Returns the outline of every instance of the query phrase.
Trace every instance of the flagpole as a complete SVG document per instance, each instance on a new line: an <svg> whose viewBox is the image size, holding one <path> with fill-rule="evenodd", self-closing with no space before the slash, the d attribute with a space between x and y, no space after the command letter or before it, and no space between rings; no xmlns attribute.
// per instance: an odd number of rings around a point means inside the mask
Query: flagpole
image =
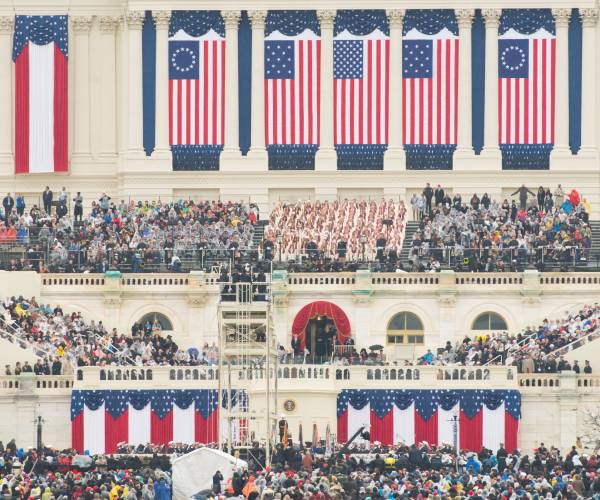
<svg viewBox="0 0 600 500"><path fill-rule="evenodd" d="M458 464L459 457L459 453L458 430L458 415L453 415L451 419L453 431L453 436L455 455L455 469L458 474L459 468L459 462Z"/></svg>

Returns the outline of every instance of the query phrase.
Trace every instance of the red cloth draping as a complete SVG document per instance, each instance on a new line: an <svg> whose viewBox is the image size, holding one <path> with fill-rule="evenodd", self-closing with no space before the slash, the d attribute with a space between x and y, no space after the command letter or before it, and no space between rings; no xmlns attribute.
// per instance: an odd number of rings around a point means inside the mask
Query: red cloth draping
<svg viewBox="0 0 600 500"><path fill-rule="evenodd" d="M383 445L392 445L394 438L394 413L393 410L387 413L383 418L379 418L372 410L370 414L370 438L371 442L379 441Z"/></svg>
<svg viewBox="0 0 600 500"><path fill-rule="evenodd" d="M347 442L348 438L348 409L346 409L342 415L338 416L337 421L337 440L339 443L343 443Z"/></svg>
<svg viewBox="0 0 600 500"><path fill-rule="evenodd" d="M438 412L436 411L429 420L424 420L421 416L418 411L415 411L415 443L420 443L424 441L430 444L438 444Z"/></svg>
<svg viewBox="0 0 600 500"><path fill-rule="evenodd" d="M514 418L510 413L511 412L506 411L505 414L505 443L504 441L505 449L511 454L517 447L519 420Z"/></svg>
<svg viewBox="0 0 600 500"><path fill-rule="evenodd" d="M207 444L216 443L218 440L218 408L210 414L210 416L205 420L199 411L195 411L195 441L201 443Z"/></svg>
<svg viewBox="0 0 600 500"><path fill-rule="evenodd" d="M160 419L158 415L153 411L151 413L151 442L154 444L167 444L173 440L173 411L171 410L166 415L164 419Z"/></svg>
<svg viewBox="0 0 600 500"><path fill-rule="evenodd" d="M105 453L115 453L117 450L117 444L121 442L128 442L128 412L126 409L119 417L115 418L107 411L105 413Z"/></svg>
<svg viewBox="0 0 600 500"><path fill-rule="evenodd" d="M343 310L338 306L330 302L324 301L318 301L307 304L297 313L292 326L292 335L300 339L302 348L305 349L305 330L309 320L318 316L325 316L333 320L336 327L339 344L343 345L347 339L351 337L351 328L349 319Z"/></svg>
<svg viewBox="0 0 600 500"><path fill-rule="evenodd" d="M481 449L483 442L483 413L480 409L470 420L464 412L465 411L460 411L459 423L460 435L460 449L479 452Z"/></svg>
<svg viewBox="0 0 600 500"><path fill-rule="evenodd" d="M71 447L80 453L83 453L84 449L84 414L83 409L72 421L72 443Z"/></svg>

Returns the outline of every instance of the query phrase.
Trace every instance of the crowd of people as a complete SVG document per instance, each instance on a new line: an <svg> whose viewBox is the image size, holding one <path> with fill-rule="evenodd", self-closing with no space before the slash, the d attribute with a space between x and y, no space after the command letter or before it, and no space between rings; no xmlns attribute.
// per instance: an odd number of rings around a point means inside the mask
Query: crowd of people
<svg viewBox="0 0 600 500"><path fill-rule="evenodd" d="M140 366L169 365L212 365L218 362L218 350L215 344L205 344L202 349L191 347L181 350L169 334L165 335L159 320L149 321L144 324L136 323L131 327L131 335L118 334L115 328L109 333L101 321L86 321L80 313L65 314L61 308L38 303L35 298L26 299L20 296L7 298L0 305L0 319L5 326L0 334L9 341L18 343L21 347L33 349L42 359L32 365L27 362L9 369L12 374L30 372L41 375L72 374L75 367L117 365L126 364Z"/></svg>
<svg viewBox="0 0 600 500"><path fill-rule="evenodd" d="M95 456L79 455L73 450L58 450L50 447L42 446L38 449L31 448L27 449L19 448L14 439L4 446L0 441L0 499L67 500L117 499L134 500L172 500L172 486L170 461L168 456L155 454L143 461L137 455L117 456Z"/></svg>
<svg viewBox="0 0 600 500"><path fill-rule="evenodd" d="M410 268L415 271L437 271L443 266L453 268L458 271L491 272L520 271L532 262L541 271L552 265L564 270L578 263L584 263L588 260L592 241L589 219L592 206L573 189L567 195L559 184L553 195L549 188L539 187L537 194L522 186L512 195L518 195L519 201L504 199L501 203L492 199L486 192L481 197L475 194L467 201L458 193L451 197L439 184L435 190L428 183L421 196L413 195L411 202L413 217L419 221L419 229L414 233L410 246Z"/></svg>
<svg viewBox="0 0 600 500"><path fill-rule="evenodd" d="M425 442L414 445L383 446L375 441L372 446L362 445L333 450L327 454L324 447L308 448L301 446L279 446L273 458L273 466L265 469L257 465L246 471L237 471L223 489L220 470L213 477L213 491L206 493L205 498L221 496L255 499L370 499L436 498L445 499L471 498L475 499L544 498L600 498L600 482L598 456L594 453L586 453L576 444L564 457L559 449L541 444L530 454L524 454L519 449L507 450L502 445L495 451L483 447L479 452L461 452L457 455L453 447L449 445L431 446Z"/></svg>
<svg viewBox="0 0 600 500"><path fill-rule="evenodd" d="M5 208L0 228L0 251L17 242L27 248L23 257L2 261L3 268L10 270L35 270L41 272L105 272L110 269L134 272L169 270L175 272L181 271L186 258L202 269L206 260L211 257L225 255L235 258L236 254L251 247L254 228L258 217L256 208L233 202L180 200L175 202L149 201L125 201L115 202L104 192L98 201L93 201L90 212L84 216L81 194L77 193L73 213L59 211L62 201L54 211L52 201L41 208L35 205L28 211L23 207L14 211L10 204ZM63 188L59 200L67 195Z"/></svg>
<svg viewBox="0 0 600 500"><path fill-rule="evenodd" d="M478 335L473 338L467 336L462 340L453 344L449 341L434 354L429 350L417 360L420 365L461 365L470 366L492 364L503 364L517 367L519 373L556 373L562 371L572 370L577 373L592 374L592 367L587 359L582 367L576 360L572 366L562 355L561 350L566 346L572 345L577 348L587 337L599 333L600 319L600 304L587 305L575 312L567 312L565 316L553 321L546 319L537 327L528 327L515 335L510 335L506 332L487 333Z"/></svg>
<svg viewBox="0 0 600 500"><path fill-rule="evenodd" d="M304 259L323 262L338 260L342 262L351 261L382 261L386 259L397 260L403 242L406 222L406 211L403 201L385 200L378 201L354 200L332 201L304 201L293 203L278 203L271 212L266 230L263 254L269 260L273 259L300 262Z"/></svg>

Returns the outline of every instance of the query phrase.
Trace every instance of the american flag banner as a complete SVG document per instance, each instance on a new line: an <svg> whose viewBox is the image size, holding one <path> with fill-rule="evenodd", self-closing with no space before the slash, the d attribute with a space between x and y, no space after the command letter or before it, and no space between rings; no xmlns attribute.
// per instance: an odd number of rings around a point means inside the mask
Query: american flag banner
<svg viewBox="0 0 600 500"><path fill-rule="evenodd" d="M68 168L68 62L68 16L34 16L16 15L12 57L15 64L15 173L37 173L66 172Z"/></svg>
<svg viewBox="0 0 600 500"><path fill-rule="evenodd" d="M403 96L403 141L407 155L407 167L416 169L425 168L452 168L452 155L457 143L459 66L459 46L458 29L453 11L443 10L408 10L403 29L402 60L403 78L402 82Z"/></svg>
<svg viewBox="0 0 600 500"><path fill-rule="evenodd" d="M334 45L334 139L338 157L338 169L383 168L383 156L388 140L389 58L389 29L386 15L384 10L362 11L339 10L336 15Z"/></svg>
<svg viewBox="0 0 600 500"><path fill-rule="evenodd" d="M377 441L385 445L402 443L410 445L426 441L429 445L454 444L454 418L457 417L459 447L463 450L480 451L482 446L495 451L502 445L510 452L517 448L518 427L520 418L521 398L518 390L368 390L350 389L341 391L337 399L337 440L344 443L363 426L369 431L371 442Z"/></svg>
<svg viewBox="0 0 600 500"><path fill-rule="evenodd" d="M224 25L220 13L213 11L174 11L171 18L169 34L169 136L173 154L174 169L181 170L194 169L218 169L218 157L222 148L224 135L225 81L225 43Z"/></svg>
<svg viewBox="0 0 600 500"><path fill-rule="evenodd" d="M218 441L219 424L218 399L218 390L209 389L201 390L73 390L71 399L72 447L80 452L87 451L91 454L115 453L118 443L125 443L135 445L179 443L214 443ZM232 394L234 407L239 402L247 405L247 396L242 392ZM222 405L227 406L225 398ZM220 432L228 432L225 428Z"/></svg>
<svg viewBox="0 0 600 500"><path fill-rule="evenodd" d="M503 167L508 168L547 168L554 137L556 38L553 18L550 9L508 9L503 11L500 24L498 47L498 76L499 142L503 155Z"/></svg>
<svg viewBox="0 0 600 500"><path fill-rule="evenodd" d="M266 145L269 155L269 167L273 169L293 168L300 169L314 167L314 156L319 143L320 79L320 70L321 46L319 29L315 11L270 11L266 20L264 48L265 135Z"/></svg>

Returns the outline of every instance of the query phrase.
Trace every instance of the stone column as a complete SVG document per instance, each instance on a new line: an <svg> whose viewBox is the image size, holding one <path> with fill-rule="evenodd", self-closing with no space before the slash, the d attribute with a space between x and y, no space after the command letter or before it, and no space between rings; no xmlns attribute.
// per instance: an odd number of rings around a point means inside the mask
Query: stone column
<svg viewBox="0 0 600 500"><path fill-rule="evenodd" d="M0 173L13 174L12 140L12 128L13 124L12 115L13 96L12 91L12 39L14 16L0 16L0 60L4 65L0 71L0 114L4 117L0 122Z"/></svg>
<svg viewBox="0 0 600 500"><path fill-rule="evenodd" d="M554 146L551 155L551 167L557 166L555 160L561 158L569 159L571 155L569 147L569 72L568 31L571 9L563 8L551 10L555 19L556 35L556 60L555 123L554 125L555 129Z"/></svg>
<svg viewBox="0 0 600 500"><path fill-rule="evenodd" d="M500 162L501 157L498 140L498 30L501 11L498 9L483 9L482 13L485 21L485 91L484 118L484 146L480 156L483 158L488 158L494 162L499 169L501 165Z"/></svg>
<svg viewBox="0 0 600 500"><path fill-rule="evenodd" d="M117 77L116 70L116 30L120 22L120 18L109 16L103 16L99 18L100 38L100 44L102 52L102 60L103 66L100 73L101 104L100 107L100 123L94 128L100 134L100 157L114 158L117 153L116 86L116 81Z"/></svg>
<svg viewBox="0 0 600 500"><path fill-rule="evenodd" d="M333 30L336 10L318 10L317 15L320 22L321 32L320 103L320 144L316 156L315 166L317 170L337 170L337 162L336 153L334 147L334 135L333 131L334 115L333 86Z"/></svg>
<svg viewBox="0 0 600 500"><path fill-rule="evenodd" d="M267 162L267 153L265 143L264 86L264 30L267 11L259 10L248 12L251 23L252 34L251 107L251 143L248 155L249 159L252 159L266 168Z"/></svg>
<svg viewBox="0 0 600 500"><path fill-rule="evenodd" d="M598 18L598 9L594 8L587 8L579 10L582 21L583 30L582 39L582 77L581 100L582 104L581 115L581 146L577 156L597 157L597 146L595 138L596 126L596 60L597 56L596 35L595 31Z"/></svg>
<svg viewBox="0 0 600 500"><path fill-rule="evenodd" d="M402 95L402 34L403 18L406 11L399 9L387 10L387 16L389 20L390 34L390 51L389 58L390 62L389 79L389 99L388 148L384 157L384 170L405 170L405 155L402 142L402 132L403 128L402 115L403 98Z"/></svg>
<svg viewBox="0 0 600 500"><path fill-rule="evenodd" d="M226 42L226 51L225 100L225 125L224 148L221 156L222 160L230 160L241 159L241 154L239 146L239 108L238 73L238 32L240 16L240 10L226 10L221 12L225 24ZM221 166L227 169L227 165Z"/></svg>
<svg viewBox="0 0 600 500"><path fill-rule="evenodd" d="M73 126L74 137L73 160L91 160L91 139L90 131L91 127L90 104L90 54L89 45L92 16L70 16L74 37L74 48L72 56L74 60L74 122Z"/></svg>
<svg viewBox="0 0 600 500"><path fill-rule="evenodd" d="M472 145L472 69L471 46L472 24L474 13L473 9L458 9L456 13L459 31L459 56L458 97L458 115L457 146L455 157L460 165L460 159L470 158L474 158L474 151Z"/></svg>
<svg viewBox="0 0 600 500"><path fill-rule="evenodd" d="M143 125L142 127L143 113L142 76L142 41L141 37L144 18L144 13L140 11L132 11L127 13L126 17L128 32L128 93L127 97L128 103L128 136L127 153L128 157L141 158L145 157L145 153L143 149Z"/></svg>
<svg viewBox="0 0 600 500"><path fill-rule="evenodd" d="M155 130L155 147L151 157L156 158L164 158L169 159L171 155L169 141L169 129L168 88L169 83L168 78L169 63L168 56L168 32L171 14L169 11L153 11L153 17L155 22L156 32L156 81L155 104L156 111Z"/></svg>

